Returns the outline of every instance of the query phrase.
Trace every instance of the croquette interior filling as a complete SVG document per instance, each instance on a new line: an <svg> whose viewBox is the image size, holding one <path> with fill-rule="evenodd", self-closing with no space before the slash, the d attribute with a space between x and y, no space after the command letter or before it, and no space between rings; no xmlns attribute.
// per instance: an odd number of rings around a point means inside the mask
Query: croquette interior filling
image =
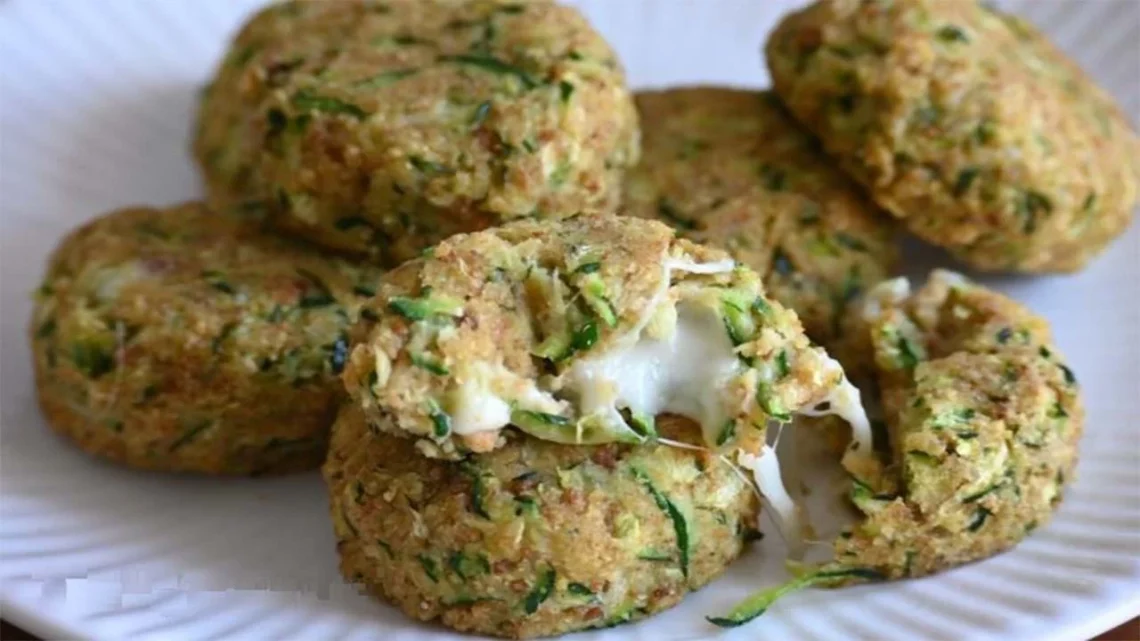
<svg viewBox="0 0 1140 641"><path fill-rule="evenodd" d="M470 371L453 399L452 428L457 435L497 430L519 420L520 411L530 417L578 415L573 442L582 443L645 439L631 424L666 413L687 417L700 423L707 444L718 443L718 431L738 412L727 392L735 379L747 373L717 310L701 300L698 290L671 286L674 271L704 274L728 273L736 267L732 259L701 264L665 256L661 284L638 323L601 354L580 359L558 377L541 379L538 384L505 371ZM791 550L802 549L803 530L795 502L784 486L775 449L764 445L758 454L737 451L737 463L751 473L758 489L768 500ZM857 390L841 375L839 384L821 402L798 413L809 415L837 414L852 426L854 456L868 456L873 452L871 430ZM829 359L821 376L832 376L841 366ZM578 411L567 412L572 402Z"/></svg>
<svg viewBox="0 0 1140 641"><path fill-rule="evenodd" d="M712 309L691 303L667 300L673 270L695 273L724 273L736 268L732 259L703 264L669 258L662 260L663 277L644 317L611 349L599 357L581 359L545 390L504 370L497 372L469 372L454 398L452 431L461 435L501 429L512 422L512 402L493 389L511 388L514 407L546 415L562 415L571 398L579 405L580 425L592 425L614 437L637 436L620 412L626 409L636 416L653 416L669 412L699 421L707 435L724 423L729 411L721 397L726 382L742 370L721 320ZM579 443L592 440L579 432Z"/></svg>
<svg viewBox="0 0 1140 641"><path fill-rule="evenodd" d="M582 359L573 365L562 378L563 392L576 398L583 416L600 416L605 423L620 424L624 422L619 410L626 409L636 415L654 416L664 413L676 414L696 420L702 427L708 440L711 431L724 424L730 415L723 396L724 388L743 368L717 314L710 308L683 301L672 310L677 319L666 335L651 336L649 331L595 358Z"/></svg>
<svg viewBox="0 0 1140 641"><path fill-rule="evenodd" d="M630 331L602 355L580 359L555 382L563 395L577 400L582 417L596 417L601 424L616 426L619 431L629 430L621 412L627 409L633 417L673 413L695 420L701 425L706 443L715 443L717 432L732 413L724 396L725 388L743 369L721 319L713 308L684 298L681 292L676 299L670 296L673 271L703 274L730 273L736 266L731 259L708 263L696 263L667 256L661 261L662 273L661 284L646 308L646 312Z"/></svg>

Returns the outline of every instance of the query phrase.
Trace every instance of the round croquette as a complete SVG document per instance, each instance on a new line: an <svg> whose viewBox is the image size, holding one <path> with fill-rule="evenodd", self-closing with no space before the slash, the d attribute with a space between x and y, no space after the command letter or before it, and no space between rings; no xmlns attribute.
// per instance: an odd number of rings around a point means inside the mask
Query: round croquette
<svg viewBox="0 0 1140 641"><path fill-rule="evenodd" d="M37 297L31 330L39 399L50 426L91 454L134 468L216 474L280 473L315 468L323 461L330 426L344 391L336 377L348 355L347 331L378 275L377 269L358 268L262 233L257 227L192 203L167 209L135 208L112 212L70 233L55 252Z"/></svg>
<svg viewBox="0 0 1140 641"><path fill-rule="evenodd" d="M582 212L611 210L619 202L622 170L638 158L637 114L615 53L576 10L543 0L507 1L390 0L386 1L284 2L260 11L239 32L201 104L194 148L214 202L265 211L278 226L329 247L365 255L394 266L452 234L482 229L519 217L558 218Z"/></svg>
<svg viewBox="0 0 1140 641"><path fill-rule="evenodd" d="M1063 485L1072 477L1085 415L1076 379L1054 344L1046 321L1015 301L948 272L936 271L925 286L910 295L905 279L885 282L869 294L863 319L874 343L875 359L894 463L886 469L851 469L856 478L852 499L867 518L836 545L838 562L872 568L890 577L919 576L989 556L1015 545L1035 528L1045 524L1061 499Z"/></svg>
<svg viewBox="0 0 1140 641"><path fill-rule="evenodd" d="M636 94L642 128L642 162L628 174L625 193L625 213L658 219L675 227L683 237L729 250L733 257L762 275L768 295L796 312L810 338L830 348L836 341L847 304L872 285L890 276L897 259L892 220L863 196L859 187L830 163L813 138L799 127L772 93L709 87L696 87Z"/></svg>
<svg viewBox="0 0 1140 641"><path fill-rule="evenodd" d="M663 413L679 414L700 422L708 447L739 446L753 452L769 419L788 421L793 413L832 400L831 410L843 415L853 390L838 364L804 335L795 313L768 299L757 273L735 263L725 252L690 243L661 222L622 216L585 216L553 221L521 221L491 230L449 238L430 253L385 275L375 302L376 321L360 326L343 378L349 393L375 427L418 438L425 455L454 457L467 451L489 451L501 443L508 424L541 439L578 444L643 441L654 436L653 417Z"/></svg>
<svg viewBox="0 0 1140 641"><path fill-rule="evenodd" d="M568 446L519 435L497 451L454 462L420 457L411 441L387 434L371 435L360 408L348 405L335 424L329 458L324 467L343 575L392 603L417 620L437 620L456 630L514 638L544 636L612 625L641 618L677 604L687 594L714 579L737 557L754 532L758 505L752 486L726 461L714 454L658 444L632 445ZM662 434L690 444L700 443L699 431L688 421L665 418L658 424Z"/></svg>
<svg viewBox="0 0 1140 641"><path fill-rule="evenodd" d="M845 170L868 189L872 198L925 240L944 247L977 269L1029 272L1074 271L1082 267L1125 229L1132 218L1140 177L1140 140L1110 96L1030 24L980 3L967 0L823 0L785 18L767 43L767 59L777 92L794 116L816 135Z"/></svg>

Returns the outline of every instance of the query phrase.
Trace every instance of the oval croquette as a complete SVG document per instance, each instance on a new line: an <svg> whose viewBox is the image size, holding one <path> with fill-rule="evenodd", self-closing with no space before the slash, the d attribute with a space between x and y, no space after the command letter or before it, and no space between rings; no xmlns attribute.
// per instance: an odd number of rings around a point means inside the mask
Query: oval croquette
<svg viewBox="0 0 1140 641"><path fill-rule="evenodd" d="M796 312L810 337L830 349L837 341L846 305L872 285L890 276L897 260L892 220L868 200L857 185L830 163L815 140L787 114L773 93L711 87L694 87L636 94L642 129L643 152L641 163L629 173L625 191L625 214L658 219L676 228L681 236L730 251L734 258L759 273L770 296Z"/></svg>
<svg viewBox="0 0 1140 641"><path fill-rule="evenodd" d="M456 462L427 459L417 453L411 441L385 433L371 436L360 408L346 405L334 428L330 455L324 467L344 577L389 601L417 620L435 620L461 631L517 638L553 635L639 619L677 604L687 594L714 579L738 556L754 532L758 503L750 484L720 456L658 444L636 445L567 446L519 435L497 451ZM700 433L692 423L665 417L658 426L662 434L688 443L700 443Z"/></svg>
<svg viewBox="0 0 1140 641"><path fill-rule="evenodd" d="M653 417L664 412L684 415L701 423L708 447L755 445L769 419L789 421L791 414L832 399L831 410L842 414L851 389L837 363L805 337L795 313L768 299L758 276L723 253L680 239L664 223L625 216L591 216L552 221L524 221L446 240L426 256L409 262L385 276L375 304L376 323L361 327L343 378L350 395L373 424L419 439L425 455L444 456L494 449L508 424L539 438L577 444L642 441L653 436Z"/></svg>
<svg viewBox="0 0 1140 641"><path fill-rule="evenodd" d="M135 468L217 474L279 473L318 467L325 452L328 431L343 393L337 377L348 355L347 331L379 272L356 267L262 233L258 228L192 203L164 210L138 208L121 210L96 219L71 233L55 251L37 298L31 330L39 400L50 425L91 454Z"/></svg>
<svg viewBox="0 0 1140 641"><path fill-rule="evenodd" d="M501 1L391 0L387 1L287 2L270 6L251 19L238 34L201 104L195 150L214 202L266 210L278 226L332 248L367 255L393 266L451 234L481 229L520 217L557 218L585 211L610 211L619 201L623 168L636 161L639 146L636 113L615 53L576 10L543 0Z"/></svg>
<svg viewBox="0 0 1140 641"><path fill-rule="evenodd" d="M992 555L1019 543L1031 530L1045 524L1061 499L1063 485L1072 478L1085 415L1076 379L1054 344L1046 321L1015 301L948 272L936 271L925 286L909 295L904 279L883 283L869 294L864 321L874 344L875 360L892 447L893 465L885 470L852 470L857 480L851 499L866 515L865 521L837 543L838 561L871 568L891 577L920 576Z"/></svg>
<svg viewBox="0 0 1140 641"><path fill-rule="evenodd" d="M767 60L777 93L800 122L821 139L828 152L883 206L921 238L945 248L976 269L1029 272L1074 271L1082 267L1125 229L1132 218L1140 179L1140 140L1113 99L1030 24L981 3L967 0L823 0L785 18L767 42Z"/></svg>

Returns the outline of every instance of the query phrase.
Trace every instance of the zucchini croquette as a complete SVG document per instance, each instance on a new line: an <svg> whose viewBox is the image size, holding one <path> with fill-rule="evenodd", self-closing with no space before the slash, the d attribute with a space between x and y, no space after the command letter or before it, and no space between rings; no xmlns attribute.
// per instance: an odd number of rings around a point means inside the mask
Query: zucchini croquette
<svg viewBox="0 0 1140 641"><path fill-rule="evenodd" d="M911 231L978 269L1036 273L1078 270L1123 232L1133 217L1140 180L1140 140L1113 99L1029 23L974 0L822 0L786 17L771 35L765 51L776 91L793 115L823 142L824 147L879 205L891 212Z"/></svg>
<svg viewBox="0 0 1140 641"><path fill-rule="evenodd" d="M514 638L544 636L621 624L666 609L723 572L753 537L758 504L752 485L725 459L715 454L660 444L571 446L517 434L496 451L453 462L420 457L411 440L370 432L360 407L345 407L334 429L329 458L324 468L344 578L364 587L420 620L437 620L456 630ZM662 435L693 446L702 442L698 427L690 422L664 416L657 426Z"/></svg>
<svg viewBox="0 0 1140 641"><path fill-rule="evenodd" d="M638 157L637 115L613 50L576 10L547 1L342 0L334 2L297 1L274 4L253 17L236 37L201 102L194 150L215 204L261 212L281 228L328 247L370 257L391 267L452 234L482 229L516 218L558 218L583 212L610 211L619 202L622 171Z"/></svg>
<svg viewBox="0 0 1140 641"><path fill-rule="evenodd" d="M215 474L266 474L317 468L321 462L343 388L337 377L348 357L348 330L375 284L378 270L354 266L265 233L254 225L191 203L169 209L133 208L107 214L70 233L55 252L37 295L31 334L39 399L50 426L93 455L135 468Z"/></svg>
<svg viewBox="0 0 1140 641"><path fill-rule="evenodd" d="M732 260L728 254L680 239L663 223L626 216L587 216L554 221L524 221L443 241L429 254L386 274L375 303L376 322L361 324L343 379L351 396L374 426L418 439L425 455L449 457L491 450L502 443L508 425L542 439L575 444L638 442L654 437L653 417L662 413L676 413L699 422L708 447L755 449L769 420L788 421L791 415L826 403L829 410L857 423L863 420L856 390L846 381L839 365L805 336L795 313L768 298L757 274Z"/></svg>

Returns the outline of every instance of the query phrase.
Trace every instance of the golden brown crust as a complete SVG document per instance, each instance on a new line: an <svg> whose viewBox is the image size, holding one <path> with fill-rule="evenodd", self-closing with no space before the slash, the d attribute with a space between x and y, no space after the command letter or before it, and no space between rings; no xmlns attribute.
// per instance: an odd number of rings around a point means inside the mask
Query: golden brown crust
<svg viewBox="0 0 1140 641"><path fill-rule="evenodd" d="M560 445L526 436L512 439L502 449L454 463L420 457L410 440L370 432L359 407L346 406L334 428L330 456L323 469L328 488L343 575L422 621L436 620L455 630L513 638L548 636L639 619L677 604L685 595L714 579L740 554L754 527L758 504L749 484L716 455L660 445L604 445L587 447ZM701 441L695 425L670 418L660 422L661 434L693 444Z"/></svg>
<svg viewBox="0 0 1140 641"><path fill-rule="evenodd" d="M220 474L276 473L316 468L323 458L330 425L342 392L336 376L347 355L347 330L365 298L353 293L354 288L370 289L378 271L358 268L265 234L256 227L192 203L164 210L137 208L112 212L72 232L55 251L37 299L31 330L39 399L50 425L89 453L135 468Z"/></svg>
<svg viewBox="0 0 1140 641"><path fill-rule="evenodd" d="M332 248L367 255L393 266L451 234L485 228L503 221L527 216L556 218L586 211L609 211L619 202L622 170L637 159L638 123L622 70L612 50L576 10L543 0L525 2L416 0L359 1L295 1L273 5L253 17L236 37L201 105L195 149L214 202L267 210L278 226Z"/></svg>
<svg viewBox="0 0 1140 641"><path fill-rule="evenodd" d="M1140 140L1112 99L1037 30L1019 19L970 0L823 0L785 18L767 43L767 58L777 92L796 118L819 137L841 166L868 189L873 199L904 222L907 228L979 269L1039 272L1078 270L1124 230L1132 218L1140 177Z"/></svg>

